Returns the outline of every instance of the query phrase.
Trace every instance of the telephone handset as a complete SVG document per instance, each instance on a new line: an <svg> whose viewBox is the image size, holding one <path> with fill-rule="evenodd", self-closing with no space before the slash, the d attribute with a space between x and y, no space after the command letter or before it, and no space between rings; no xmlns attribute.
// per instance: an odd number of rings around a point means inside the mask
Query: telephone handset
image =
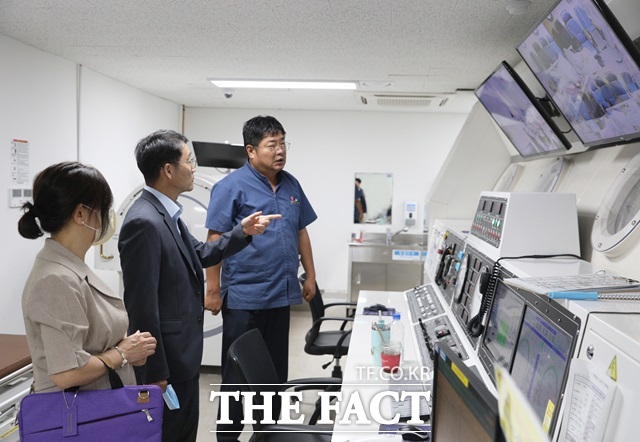
<svg viewBox="0 0 640 442"><path fill-rule="evenodd" d="M454 302L459 304L462 300L463 290L464 285L466 281L466 277L468 268L468 254L465 253L462 258L460 264L455 282L454 289Z"/></svg>
<svg viewBox="0 0 640 442"><path fill-rule="evenodd" d="M446 274L445 269L449 270L448 269L448 265L449 267L451 263L452 256L455 250L455 244L449 246L443 251L442 255L436 274L435 278L435 282L438 286L442 286L444 282L444 277Z"/></svg>
<svg viewBox="0 0 640 442"><path fill-rule="evenodd" d="M471 337L478 337L483 333L484 327L482 323L484 316L490 307L492 302L497 282L500 276L501 266L497 261L494 265L491 273L485 272L480 275L479 282L479 291L482 295L482 299L480 308L478 314L469 320L467 324L467 331Z"/></svg>

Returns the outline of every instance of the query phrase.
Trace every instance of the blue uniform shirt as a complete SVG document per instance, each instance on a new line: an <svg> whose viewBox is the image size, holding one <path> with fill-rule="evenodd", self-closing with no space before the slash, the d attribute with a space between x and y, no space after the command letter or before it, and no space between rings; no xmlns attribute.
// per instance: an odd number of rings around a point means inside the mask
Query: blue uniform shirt
<svg viewBox="0 0 640 442"><path fill-rule="evenodd" d="M227 308L253 310L275 308L302 303L301 290L297 277L299 262L298 233L317 218L298 181L288 172L282 171L277 174L277 185L274 193L267 178L259 173L247 162L243 167L233 172L213 186L207 213L206 228L220 232L229 231L244 218L257 211L262 211L264 215L281 213L282 219L272 220L264 234L254 236L252 242L241 251L223 260L221 279L221 295L227 299Z"/></svg>

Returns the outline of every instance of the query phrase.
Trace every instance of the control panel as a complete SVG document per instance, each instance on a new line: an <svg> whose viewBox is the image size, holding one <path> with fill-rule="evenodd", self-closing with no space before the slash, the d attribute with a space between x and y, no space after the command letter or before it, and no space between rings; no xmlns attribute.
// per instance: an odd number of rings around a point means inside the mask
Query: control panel
<svg viewBox="0 0 640 442"><path fill-rule="evenodd" d="M433 360L435 356L435 343L443 343L447 345L463 360L467 360L469 356L461 343L460 339L453 328L449 318L445 315L425 320L420 319L418 323L414 325L414 330L417 340L422 363L424 366L433 367Z"/></svg>
<svg viewBox="0 0 640 442"><path fill-rule="evenodd" d="M471 227L471 234L481 239L485 242L497 248L499 247L502 238L502 234L504 223L504 217L508 202L507 198L501 197L481 196Z"/></svg>
<svg viewBox="0 0 640 442"><path fill-rule="evenodd" d="M406 297L409 307L412 322L416 322L420 319L428 319L443 314L444 310L433 288L429 283L428 285L419 286L413 289L406 291Z"/></svg>
<svg viewBox="0 0 640 442"><path fill-rule="evenodd" d="M485 255L468 243L465 249L466 269L464 274L460 274L458 278L462 286L462 288L458 296L454 298L451 307L454 316L466 332L468 323L474 316L478 314L482 300L481 289L481 284L487 284L492 273L495 261ZM469 336L469 340L475 348L479 340L478 337ZM501 278L514 276L502 268L501 274Z"/></svg>
<svg viewBox="0 0 640 442"><path fill-rule="evenodd" d="M440 256L440 260L435 278L435 282L438 286L447 304L450 305L455 293L459 291L458 278L464 262L464 245L466 237L462 237L452 231L447 231L444 237Z"/></svg>
<svg viewBox="0 0 640 442"><path fill-rule="evenodd" d="M470 236L478 239L490 249L490 256L509 257L538 254L550 255L555 254L569 254L580 255L577 208L575 194L563 193L529 192L482 192L471 227Z"/></svg>

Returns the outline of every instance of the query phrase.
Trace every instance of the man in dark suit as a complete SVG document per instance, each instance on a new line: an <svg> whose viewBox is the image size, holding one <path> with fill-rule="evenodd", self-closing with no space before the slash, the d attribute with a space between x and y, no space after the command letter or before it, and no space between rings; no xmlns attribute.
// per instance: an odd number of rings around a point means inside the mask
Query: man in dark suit
<svg viewBox="0 0 640 442"><path fill-rule="evenodd" d="M173 131L158 131L141 140L135 150L137 164L144 177L146 185L141 195L128 212L122 226L118 244L123 272L124 300L130 320L130 332L145 330L157 338L156 352L136 374L139 383L159 385L164 392L169 385L176 393L180 408L171 411L165 406L163 422L163 441L196 441L199 411L199 376L203 347L203 315L204 287L203 268L217 264L223 259L241 250L251 242L253 235L262 233L272 219L280 215L261 216L261 212L253 213L216 241L203 243L194 238L180 219L182 208L177 202L178 196L193 189L195 160L192 156L185 137Z"/></svg>

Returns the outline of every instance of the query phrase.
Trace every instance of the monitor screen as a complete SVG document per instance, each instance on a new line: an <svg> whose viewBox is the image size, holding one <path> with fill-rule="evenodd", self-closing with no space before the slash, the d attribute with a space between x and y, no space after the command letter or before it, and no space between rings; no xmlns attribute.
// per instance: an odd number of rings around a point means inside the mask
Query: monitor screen
<svg viewBox="0 0 640 442"><path fill-rule="evenodd" d="M504 60L498 67L475 91L477 97L522 157L532 157L565 150L571 147L555 124L544 111L537 100L517 74Z"/></svg>
<svg viewBox="0 0 640 442"><path fill-rule="evenodd" d="M512 361L513 353L520 328L525 305L524 299L502 282L498 280L493 301L479 354L481 360L491 378L495 381L494 365L497 364L510 370Z"/></svg>
<svg viewBox="0 0 640 442"><path fill-rule="evenodd" d="M192 141L194 152L199 166L206 167L213 167L235 169L242 167L247 162L247 154L244 146L221 143Z"/></svg>
<svg viewBox="0 0 640 442"><path fill-rule="evenodd" d="M476 377L458 356L446 345L437 344L437 356L434 362L434 374L432 414L432 438L434 442L452 442L467 441L488 442L505 440L499 423L498 401L487 389L482 381Z"/></svg>
<svg viewBox="0 0 640 442"><path fill-rule="evenodd" d="M551 431L556 420L574 345L575 336L560 328L551 318L544 316L528 305L523 320L522 329L516 345L516 351L511 373L512 377L519 388L528 399L539 418L545 431Z"/></svg>
<svg viewBox="0 0 640 442"><path fill-rule="evenodd" d="M630 39L606 5L604 0L560 0L542 20L532 32L517 48L520 54L585 146L602 146L626 142L640 137L640 108L638 102L640 98L640 71L638 63L640 58Z"/></svg>

